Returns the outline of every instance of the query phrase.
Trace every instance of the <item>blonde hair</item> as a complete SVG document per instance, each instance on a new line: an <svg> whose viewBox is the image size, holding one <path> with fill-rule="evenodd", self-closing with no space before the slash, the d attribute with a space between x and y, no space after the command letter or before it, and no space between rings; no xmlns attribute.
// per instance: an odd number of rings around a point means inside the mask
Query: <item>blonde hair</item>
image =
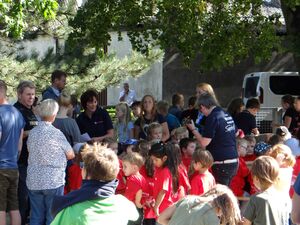
<svg viewBox="0 0 300 225"><path fill-rule="evenodd" d="M161 124L157 122L154 122L152 123L148 126L147 135L149 137L150 137L152 132L153 132L154 129L160 128L162 132L163 128Z"/></svg>
<svg viewBox="0 0 300 225"><path fill-rule="evenodd" d="M119 171L119 162L117 157L115 153L105 146L96 143L92 146L89 145L85 145L81 153L87 177L90 177L90 179L102 181L110 181L115 180Z"/></svg>
<svg viewBox="0 0 300 225"><path fill-rule="evenodd" d="M180 135L184 134L188 132L187 128L184 126L180 126L182 127L179 127L173 130L172 133L173 134L176 139L178 135Z"/></svg>
<svg viewBox="0 0 300 225"><path fill-rule="evenodd" d="M270 186L274 184L277 180L279 173L279 166L276 160L273 158L269 156L261 156L255 160L252 165L251 171L253 176L255 176L259 181L261 186L265 189Z"/></svg>
<svg viewBox="0 0 300 225"><path fill-rule="evenodd" d="M294 166L296 162L295 158L292 154L292 152L290 148L286 145L282 144L277 144L272 147L269 153L270 156L277 160L280 165L281 166L288 167L292 167Z"/></svg>
<svg viewBox="0 0 300 225"><path fill-rule="evenodd" d="M124 116L124 121L121 121L118 117L116 123L116 127L118 127L118 125L124 123L124 127L123 130L125 133L128 127L128 124L131 120L131 110L127 103L126 102L122 102L118 104L117 104L115 108L117 109L115 110L121 110L119 111L123 112Z"/></svg>
<svg viewBox="0 0 300 225"><path fill-rule="evenodd" d="M203 149L194 151L192 158L195 163L200 162L202 166L206 168L210 168L212 165L214 160L210 152L206 150L201 150Z"/></svg>
<svg viewBox="0 0 300 225"><path fill-rule="evenodd" d="M243 145L243 144L247 144L248 146L248 141L246 139L242 138L236 138L236 143L237 147Z"/></svg>
<svg viewBox="0 0 300 225"><path fill-rule="evenodd" d="M61 92L61 93L58 99L58 103L61 108L61 106L64 107L69 107L72 103L71 95L69 91L65 89Z"/></svg>
<svg viewBox="0 0 300 225"><path fill-rule="evenodd" d="M135 152L131 152L126 154L125 154L123 158L122 159L123 162L126 161L133 165L135 165L139 167L140 169L144 164L144 160L143 158L139 153Z"/></svg>

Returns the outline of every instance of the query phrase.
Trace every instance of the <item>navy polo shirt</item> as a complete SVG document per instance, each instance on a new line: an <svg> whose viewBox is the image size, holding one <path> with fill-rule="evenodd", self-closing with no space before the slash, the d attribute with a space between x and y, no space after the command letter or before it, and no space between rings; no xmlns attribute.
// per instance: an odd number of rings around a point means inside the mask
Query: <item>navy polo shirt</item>
<svg viewBox="0 0 300 225"><path fill-rule="evenodd" d="M256 124L256 120L255 116L252 115L249 111L245 110L244 111L237 114L235 118L235 123L238 129L244 130L243 131L245 135L251 135L253 129L257 127Z"/></svg>
<svg viewBox="0 0 300 225"><path fill-rule="evenodd" d="M219 107L215 107L209 115L207 116L203 133L203 137L212 139L210 143L207 147L207 150L209 150L213 157L215 161L223 161L229 159L233 159L238 158L238 155L236 147L236 137L235 139L236 128L233 120L231 116L226 112Z"/></svg>
<svg viewBox="0 0 300 225"><path fill-rule="evenodd" d="M108 131L109 130L113 129L113 127L111 119L107 111L106 110L99 107L94 113L93 113L91 118L88 117L85 112L79 113L81 114L77 117L76 121L80 130L81 134L88 133L91 138L94 137L100 137L106 135Z"/></svg>

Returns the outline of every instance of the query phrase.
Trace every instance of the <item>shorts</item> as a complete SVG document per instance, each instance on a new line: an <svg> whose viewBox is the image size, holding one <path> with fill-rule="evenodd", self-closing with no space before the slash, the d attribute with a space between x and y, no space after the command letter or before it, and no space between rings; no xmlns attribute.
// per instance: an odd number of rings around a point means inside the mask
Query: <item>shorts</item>
<svg viewBox="0 0 300 225"><path fill-rule="evenodd" d="M18 178L19 176L18 169L0 169L0 211L8 211L17 210L19 209L18 202L18 191L17 193L18 187Z"/></svg>

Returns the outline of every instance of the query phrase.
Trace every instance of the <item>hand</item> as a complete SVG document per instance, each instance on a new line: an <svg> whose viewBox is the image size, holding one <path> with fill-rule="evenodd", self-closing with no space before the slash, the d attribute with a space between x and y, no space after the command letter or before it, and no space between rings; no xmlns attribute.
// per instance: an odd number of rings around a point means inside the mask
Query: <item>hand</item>
<svg viewBox="0 0 300 225"><path fill-rule="evenodd" d="M192 119L191 122L186 124L187 128L191 131L195 130L196 129L195 126L194 122Z"/></svg>

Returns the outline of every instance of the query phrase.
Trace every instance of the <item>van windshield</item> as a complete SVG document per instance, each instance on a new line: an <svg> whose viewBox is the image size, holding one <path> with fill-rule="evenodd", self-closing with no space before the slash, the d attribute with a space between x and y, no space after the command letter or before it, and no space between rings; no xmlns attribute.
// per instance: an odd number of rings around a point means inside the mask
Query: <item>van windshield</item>
<svg viewBox="0 0 300 225"><path fill-rule="evenodd" d="M259 81L259 77L250 77L246 79L245 90L245 97L248 98L256 97L258 96L257 93L257 86Z"/></svg>
<svg viewBox="0 0 300 225"><path fill-rule="evenodd" d="M300 94L300 86L299 88L300 82L300 76L270 76L270 88L273 93L279 95L287 95L285 94L295 95L299 96Z"/></svg>

